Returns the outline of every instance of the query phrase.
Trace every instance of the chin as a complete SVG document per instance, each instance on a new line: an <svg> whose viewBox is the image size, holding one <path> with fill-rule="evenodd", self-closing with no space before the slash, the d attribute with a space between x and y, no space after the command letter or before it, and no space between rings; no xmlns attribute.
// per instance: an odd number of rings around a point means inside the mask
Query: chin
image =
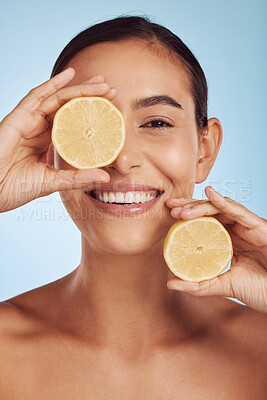
<svg viewBox="0 0 267 400"><path fill-rule="evenodd" d="M104 252L119 255L131 255L145 252L155 247L158 243L162 243L163 246L164 235L162 235L162 230L155 226L153 230L151 225L149 226L137 227L136 225L128 223L126 227L120 227L121 229L116 228L112 229L102 226L101 228L90 225L89 229L83 229L82 233L87 240L90 247L98 248L102 252Z"/></svg>

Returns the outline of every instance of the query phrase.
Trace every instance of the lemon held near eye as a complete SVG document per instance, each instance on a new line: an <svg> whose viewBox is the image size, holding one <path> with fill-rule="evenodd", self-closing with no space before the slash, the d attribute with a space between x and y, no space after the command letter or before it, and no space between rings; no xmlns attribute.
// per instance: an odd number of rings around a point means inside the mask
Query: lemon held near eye
<svg viewBox="0 0 267 400"><path fill-rule="evenodd" d="M121 112L108 100L102 97L77 97L64 104L57 112L54 118L52 130L52 142L59 155L69 164L79 169L96 168L111 164L118 156L124 146L126 133L125 121Z"/></svg>

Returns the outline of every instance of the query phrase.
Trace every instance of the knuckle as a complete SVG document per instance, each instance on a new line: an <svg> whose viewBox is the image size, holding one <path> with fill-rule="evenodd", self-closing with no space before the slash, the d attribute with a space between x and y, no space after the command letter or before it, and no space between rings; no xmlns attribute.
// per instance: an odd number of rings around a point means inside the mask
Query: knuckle
<svg viewBox="0 0 267 400"><path fill-rule="evenodd" d="M28 95L32 97L37 101L39 102L37 103L40 103L45 100L45 96L43 95L43 91L40 87L36 87L36 88L31 89L28 94Z"/></svg>
<svg viewBox="0 0 267 400"><path fill-rule="evenodd" d="M44 101L46 97L44 95L40 94L39 96L38 94L38 99L39 103L43 102Z"/></svg>
<svg viewBox="0 0 267 400"><path fill-rule="evenodd" d="M65 104L68 100L68 99L64 97L66 96L61 96L61 93L59 92L55 94L55 100L57 104L58 108L59 108Z"/></svg>
<svg viewBox="0 0 267 400"><path fill-rule="evenodd" d="M29 92L29 94L33 95L35 97L39 100L42 101L46 98L45 93L47 88L52 87L50 88L54 91L58 90L58 88L56 84L53 80L53 78L46 82L36 87L32 88Z"/></svg>
<svg viewBox="0 0 267 400"><path fill-rule="evenodd" d="M76 181L77 176L79 172L79 171L77 168L75 171L74 169L72 176L71 175L71 180L74 184Z"/></svg>
<svg viewBox="0 0 267 400"><path fill-rule="evenodd" d="M245 209L245 207L241 204L231 198L227 197L224 197L225 201L226 199L225 204L229 205L227 206L231 205L235 205L240 206Z"/></svg>
<svg viewBox="0 0 267 400"><path fill-rule="evenodd" d="M230 210L229 209L229 204L227 203L223 200L222 200L220 201L219 202L220 208L224 211Z"/></svg>
<svg viewBox="0 0 267 400"><path fill-rule="evenodd" d="M36 87L34 88L32 88L28 93L28 95L32 95L35 96L38 90L38 88Z"/></svg>
<svg viewBox="0 0 267 400"><path fill-rule="evenodd" d="M51 78L47 83L47 86L51 86L53 90L58 90L59 87L56 83L54 79L56 77Z"/></svg>

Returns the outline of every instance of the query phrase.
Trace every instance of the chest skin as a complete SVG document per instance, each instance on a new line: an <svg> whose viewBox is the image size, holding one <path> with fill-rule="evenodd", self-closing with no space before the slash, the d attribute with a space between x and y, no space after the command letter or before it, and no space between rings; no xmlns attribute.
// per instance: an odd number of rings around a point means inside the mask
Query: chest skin
<svg viewBox="0 0 267 400"><path fill-rule="evenodd" d="M207 333L195 337L178 344L173 343L168 346L154 348L149 350L136 349L126 355L123 351L99 348L93 345L88 345L63 335L44 332L39 332L32 336L20 338L11 336L2 350L0 389L0 400L44 400L48 399L59 400L107 399L126 400L164 400L168 399L175 400L213 399L219 400L250 399L265 400L266 388L265 383L266 379L264 363L258 353L251 351L243 346L242 341L236 342L225 333L218 331L216 335Z"/></svg>

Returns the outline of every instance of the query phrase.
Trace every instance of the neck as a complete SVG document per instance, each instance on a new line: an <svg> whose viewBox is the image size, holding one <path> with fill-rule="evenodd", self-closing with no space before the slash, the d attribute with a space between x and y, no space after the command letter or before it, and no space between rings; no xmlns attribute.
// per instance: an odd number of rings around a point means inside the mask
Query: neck
<svg viewBox="0 0 267 400"><path fill-rule="evenodd" d="M130 348L131 347L149 346L173 339L177 340L177 335L182 339L185 335L186 320L184 320L185 310L181 306L182 293L167 289L167 280L173 275L166 265L162 252L163 245L160 243L145 253L129 255L121 255L105 253L91 246L87 239L82 237L82 256L80 265L73 273L71 284L71 308L75 317L75 325L81 334L91 338L94 343Z"/></svg>

